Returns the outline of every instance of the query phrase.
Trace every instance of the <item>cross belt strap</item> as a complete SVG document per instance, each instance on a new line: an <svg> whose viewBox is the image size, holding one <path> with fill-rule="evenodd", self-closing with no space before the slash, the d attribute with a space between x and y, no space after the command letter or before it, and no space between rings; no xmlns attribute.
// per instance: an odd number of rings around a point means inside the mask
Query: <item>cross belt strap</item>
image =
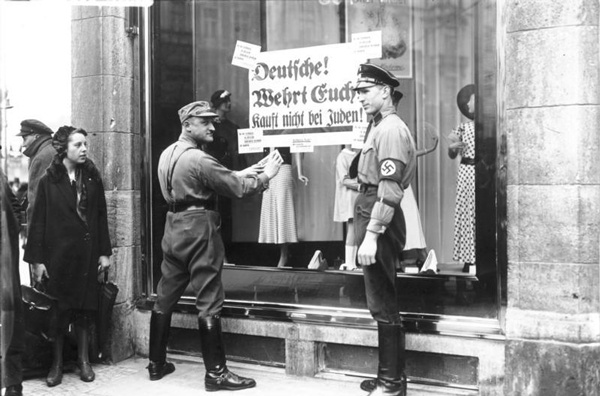
<svg viewBox="0 0 600 396"><path fill-rule="evenodd" d="M172 165L167 173L167 190L169 194L170 195L171 195L172 189L172 179L174 170L176 165L178 161L185 152L191 149L193 149L193 147L187 147L180 153L172 164ZM178 146L175 146L171 155L169 162L171 162L173 156Z"/></svg>

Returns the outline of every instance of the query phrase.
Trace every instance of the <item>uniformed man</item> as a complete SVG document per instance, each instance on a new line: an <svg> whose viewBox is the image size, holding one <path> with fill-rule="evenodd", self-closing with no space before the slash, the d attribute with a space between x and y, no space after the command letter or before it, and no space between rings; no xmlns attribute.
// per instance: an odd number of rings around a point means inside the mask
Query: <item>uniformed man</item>
<svg viewBox="0 0 600 396"><path fill-rule="evenodd" d="M400 205L404 189L408 187L414 176L416 166L415 145L409 129L396 113L392 101L392 95L399 82L393 75L384 69L371 64L363 64L359 67L357 83L354 88L365 112L371 116L363 148L359 156L357 169L360 192L355 204L355 221L356 243L359 248L356 260L363 269L368 309L378 325L379 363L377 379L364 381L360 388L370 391L370 395L406 395L405 356L405 339L399 313L396 285L396 268L400 261L406 238L405 220Z"/></svg>
<svg viewBox="0 0 600 396"><path fill-rule="evenodd" d="M152 312L150 329L149 372L150 380L158 380L175 370L173 363L166 361L166 351L172 311L189 283L195 292L202 353L206 369L205 384L206 391L246 389L256 385L253 379L240 377L227 369L221 329L220 315L224 300L224 292L221 277L224 255L223 243L219 232L220 216L214 209L217 194L238 198L262 191L268 187L268 181L276 175L281 163L281 157L272 156L263 166L256 165L239 172L228 170L213 157L198 148L212 141L214 129L213 122L217 114L212 111L208 102L198 100L183 107L178 112L181 124L181 133L178 140L163 151L158 163L158 177L162 193L169 206L162 243L163 259L161 266L162 275L157 288L157 298Z"/></svg>

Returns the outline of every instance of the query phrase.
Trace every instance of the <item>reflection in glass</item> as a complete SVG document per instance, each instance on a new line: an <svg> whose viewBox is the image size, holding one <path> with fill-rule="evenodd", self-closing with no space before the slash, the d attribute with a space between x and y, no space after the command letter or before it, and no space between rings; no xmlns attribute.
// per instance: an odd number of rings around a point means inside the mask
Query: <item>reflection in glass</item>
<svg viewBox="0 0 600 396"><path fill-rule="evenodd" d="M402 291L399 297L402 311L495 317L497 300L496 233L495 55L495 7L493 1L481 6L476 0L423 2L366 2L274 1L221 1L159 2L154 5L152 127L153 170L158 154L178 135L177 108L193 100L208 99L213 91L225 89L232 93L232 106L227 118L241 128L249 127L248 70L231 65L231 59L237 40L260 45L263 52L352 41L353 33L381 30L384 57L370 60L391 69L400 78L402 95L397 112L413 132L419 152L417 175L411 186L423 235L413 249L406 252L398 282ZM349 223L335 221L336 161L344 146L317 146L302 157L302 173L311 180L306 188L296 180L293 205L296 217L297 242L289 246L288 270L274 271L282 254L278 244L258 244L262 199L260 195L241 201L230 201L231 231L225 238L228 262L237 264L224 270L227 298L278 303L309 304L366 309L361 271L343 271L338 268L353 254L348 249ZM455 140L453 131L466 120L456 108L456 95L461 88L471 84L477 86L476 117L471 124L473 154L464 153L463 158L473 158L475 215L470 218L475 223L475 234L471 238L475 259L454 256L455 241L455 218L460 161L449 158L448 152ZM153 283L158 282L161 256L160 242L166 209L155 187L153 210ZM316 249L328 260L329 270L323 273L305 270ZM255 162L264 155L259 153L238 155L239 168ZM437 265L427 274L418 274L428 253L436 259ZM293 162L290 172L294 175L299 171ZM463 271L465 262L475 263Z"/></svg>

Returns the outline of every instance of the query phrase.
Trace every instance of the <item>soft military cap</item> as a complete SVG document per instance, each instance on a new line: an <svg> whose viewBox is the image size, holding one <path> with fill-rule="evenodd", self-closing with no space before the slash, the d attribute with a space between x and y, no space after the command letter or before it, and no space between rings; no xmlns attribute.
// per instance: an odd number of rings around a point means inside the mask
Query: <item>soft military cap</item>
<svg viewBox="0 0 600 396"><path fill-rule="evenodd" d="M26 136L32 134L46 134L51 135L53 132L49 127L40 121L33 119L26 119L21 122L21 127L20 132L15 136Z"/></svg>
<svg viewBox="0 0 600 396"><path fill-rule="evenodd" d="M181 123L192 117L208 117L213 118L219 116L211 110L210 104L206 101L197 101L188 104L179 109L178 113Z"/></svg>
<svg viewBox="0 0 600 396"><path fill-rule="evenodd" d="M360 64L358 71L358 76L356 84L353 89L355 90L376 85L387 85L394 88L400 85L399 80L390 72L378 66L371 64Z"/></svg>

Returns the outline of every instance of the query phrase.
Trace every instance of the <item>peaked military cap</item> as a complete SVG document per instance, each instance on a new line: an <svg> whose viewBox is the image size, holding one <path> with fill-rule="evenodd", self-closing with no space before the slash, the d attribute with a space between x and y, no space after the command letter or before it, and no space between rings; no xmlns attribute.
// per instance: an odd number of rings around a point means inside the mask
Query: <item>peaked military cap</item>
<svg viewBox="0 0 600 396"><path fill-rule="evenodd" d="M390 72L378 66L371 64L360 64L358 71L358 76L356 84L353 89L356 90L361 88L368 87L375 85L387 85L394 88L400 85L399 80Z"/></svg>
<svg viewBox="0 0 600 396"><path fill-rule="evenodd" d="M26 119L21 122L21 127L20 132L15 136L26 136L32 134L46 134L51 135L53 132L49 127L40 121L33 119Z"/></svg>
<svg viewBox="0 0 600 396"><path fill-rule="evenodd" d="M192 117L208 117L213 118L218 116L211 108L209 103L206 101L197 101L188 104L179 109L178 113L181 123Z"/></svg>

